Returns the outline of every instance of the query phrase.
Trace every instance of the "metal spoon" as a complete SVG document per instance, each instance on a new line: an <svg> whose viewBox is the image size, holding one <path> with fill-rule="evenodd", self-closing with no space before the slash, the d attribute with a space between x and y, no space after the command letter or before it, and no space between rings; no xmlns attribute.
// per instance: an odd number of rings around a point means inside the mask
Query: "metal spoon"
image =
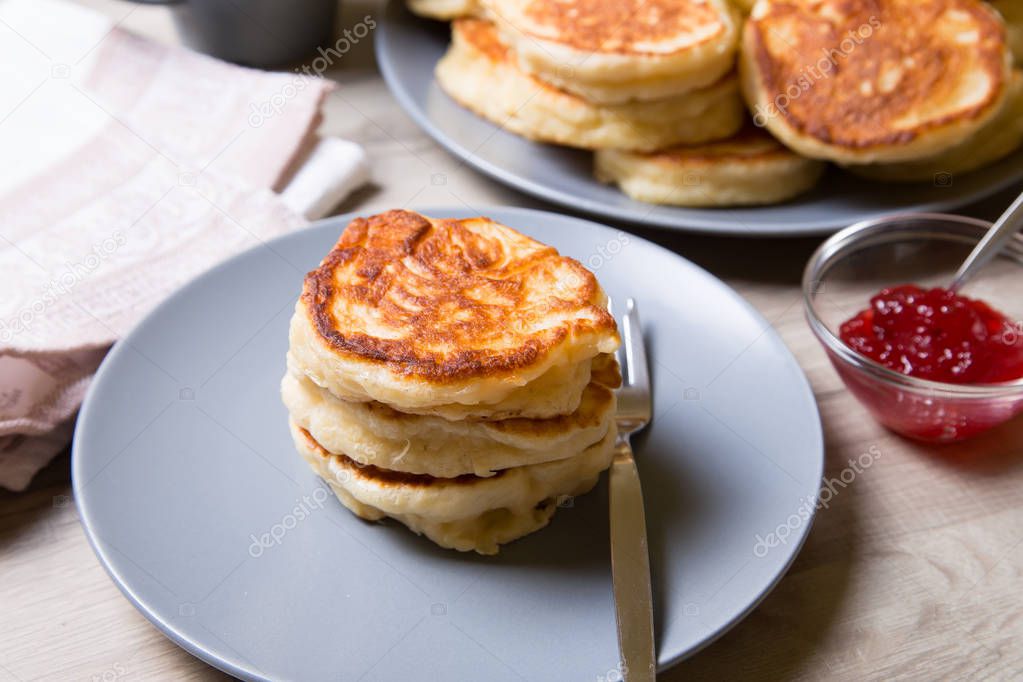
<svg viewBox="0 0 1023 682"><path fill-rule="evenodd" d="M949 288L953 292L957 292L965 283L972 276L1000 252L1003 247L1023 226L1023 195L1022 193L992 226L959 268Z"/></svg>

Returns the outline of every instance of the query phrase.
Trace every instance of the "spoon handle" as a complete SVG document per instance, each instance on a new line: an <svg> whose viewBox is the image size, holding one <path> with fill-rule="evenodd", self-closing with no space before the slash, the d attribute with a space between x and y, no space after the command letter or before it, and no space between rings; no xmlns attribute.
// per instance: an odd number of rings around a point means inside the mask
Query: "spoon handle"
<svg viewBox="0 0 1023 682"><path fill-rule="evenodd" d="M953 292L957 292L974 273L985 265L1000 252L1004 246L1023 226L1023 194L1021 194L1008 209L989 230L960 267L955 276L950 287Z"/></svg>

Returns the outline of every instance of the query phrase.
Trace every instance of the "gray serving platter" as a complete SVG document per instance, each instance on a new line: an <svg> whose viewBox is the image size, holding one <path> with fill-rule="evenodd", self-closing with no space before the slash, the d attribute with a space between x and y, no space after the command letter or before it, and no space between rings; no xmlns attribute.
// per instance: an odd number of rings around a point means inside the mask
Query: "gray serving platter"
<svg viewBox="0 0 1023 682"><path fill-rule="evenodd" d="M477 170L515 189L576 211L608 219L652 227L698 232L760 237L827 234L865 219L903 211L942 212L966 206L1023 180L1023 150L980 171L961 175L937 174L931 183L875 183L830 167L816 189L787 203L764 207L700 209L659 206L633 201L613 187L597 182L592 175L592 154L585 151L534 142L508 132L459 106L440 89L433 76L434 66L449 45L449 25L411 15L402 0L390 0L382 12L375 38L377 62L392 93L407 113L439 144Z"/></svg>

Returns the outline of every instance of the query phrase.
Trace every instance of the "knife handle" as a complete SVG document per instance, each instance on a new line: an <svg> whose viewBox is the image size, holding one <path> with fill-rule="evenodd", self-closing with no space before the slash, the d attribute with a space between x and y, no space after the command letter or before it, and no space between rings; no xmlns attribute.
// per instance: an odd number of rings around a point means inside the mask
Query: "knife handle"
<svg viewBox="0 0 1023 682"><path fill-rule="evenodd" d="M653 614L647 539L643 499L639 476L628 439L623 438L617 443L609 475L610 531L613 582L623 681L628 682L653 682L656 674L656 659L654 647Z"/></svg>

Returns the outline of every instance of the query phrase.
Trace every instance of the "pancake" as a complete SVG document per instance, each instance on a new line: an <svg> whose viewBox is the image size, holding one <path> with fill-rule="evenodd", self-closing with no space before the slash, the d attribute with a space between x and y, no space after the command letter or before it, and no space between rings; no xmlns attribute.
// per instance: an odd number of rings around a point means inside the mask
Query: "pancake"
<svg viewBox="0 0 1023 682"><path fill-rule="evenodd" d="M590 363L597 354L614 352L619 343L615 322L607 310L607 297L592 273L576 261L505 226L484 218L432 219L413 212L396 210L351 221L320 266L308 274L290 328L289 368L345 401L378 401L403 412L435 414L449 418L517 416L543 418L574 411L590 378Z"/></svg>
<svg viewBox="0 0 1023 682"><path fill-rule="evenodd" d="M332 489L343 504L360 517L372 521L387 517L393 518L444 547L495 555L499 546L545 526L554 512L559 498L584 494L595 485L601 472L610 465L616 431L613 425L605 438L574 457L554 462L504 470L499 474L485 479L469 475L456 478L443 478L392 472L369 465L361 465L346 456L329 453L304 430L291 421L292 433L297 449L310 466Z"/></svg>
<svg viewBox="0 0 1023 682"><path fill-rule="evenodd" d="M506 42L514 48L524 69L545 81L595 103L612 104L635 100L656 100L713 85L732 70L738 37L737 12L724 0L564 0L489 0L486 7Z"/></svg>
<svg viewBox="0 0 1023 682"><path fill-rule="evenodd" d="M761 0L744 27L741 66L742 88L758 125L764 125L786 145L805 156L850 164L914 161L935 156L973 135L996 116L1004 103L1011 65L1003 22L991 8L978 0Z"/></svg>
<svg viewBox="0 0 1023 682"><path fill-rule="evenodd" d="M744 110L736 78L731 74L706 88L656 101L604 105L591 103L578 96L548 84L522 70L513 52L502 43L493 24L484 20L464 19L452 24L452 45L436 66L436 77L442 88L461 105L512 132L534 140L590 149L614 148L636 150L652 150L683 143L691 144L730 136L741 126Z"/></svg>
<svg viewBox="0 0 1023 682"><path fill-rule="evenodd" d="M1014 57L1015 65L1023 68L1023 0L991 0L990 4L999 11L1006 23L1008 35L1008 42Z"/></svg>
<svg viewBox="0 0 1023 682"><path fill-rule="evenodd" d="M999 114L986 126L963 142L935 157L914 162L878 165L848 166L848 170L867 178L884 181L907 182L933 182L939 185L952 184L956 175L967 173L995 162L1016 151L1023 143L1023 71L1016 70L1013 75L1008 101Z"/></svg>
<svg viewBox="0 0 1023 682"><path fill-rule="evenodd" d="M436 20L447 21L462 17L473 16L481 11L478 0L407 0L407 7L416 15Z"/></svg>
<svg viewBox="0 0 1023 682"><path fill-rule="evenodd" d="M582 393L590 381L590 362L557 365L525 385L513 389L498 403L450 403L411 407L407 404L399 407L392 403L379 402L405 413L415 415L434 415L450 420L500 420L520 417L541 419L571 413L579 407ZM365 397L364 384L344 375L326 375L326 382L318 372L305 370L292 349L287 356L288 371L296 376L304 377L341 400L352 402L370 402L375 399ZM321 343L314 336L315 330L297 315L292 317L291 336L294 346L318 348ZM346 391L339 396L338 389Z"/></svg>
<svg viewBox="0 0 1023 682"><path fill-rule="evenodd" d="M469 474L486 477L501 469L564 459L574 456L605 436L614 417L616 401L613 389L620 385L621 379L614 356L602 355L594 359L591 383L585 389L578 409L570 414L541 420L515 419L492 421L451 421L440 417L407 415L377 402L356 403L339 400L307 379L287 373L282 382L282 396L293 421L306 431L329 452L344 453L355 461L390 470L448 478Z"/></svg>
<svg viewBox="0 0 1023 682"><path fill-rule="evenodd" d="M751 125L730 139L699 146L678 147L646 154L607 150L597 152L595 159L595 174L601 181L617 184L627 195L636 200L650 203L697 207L769 204L784 201L812 188L823 172L824 163L801 157L786 148L764 131Z"/></svg>

